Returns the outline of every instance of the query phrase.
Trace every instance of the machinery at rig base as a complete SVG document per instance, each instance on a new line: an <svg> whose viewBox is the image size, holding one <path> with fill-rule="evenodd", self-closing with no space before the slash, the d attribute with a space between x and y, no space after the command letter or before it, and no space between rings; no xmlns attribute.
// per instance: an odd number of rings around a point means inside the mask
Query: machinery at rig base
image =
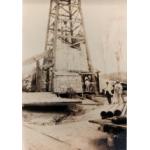
<svg viewBox="0 0 150 150"><path fill-rule="evenodd" d="M36 63L36 68L32 76L32 80L31 87L29 91L45 92L62 93L66 93L69 89L77 93L95 93L97 90L97 85L96 81L97 77L93 71L93 68L91 64L91 60L86 40L81 5L81 0L50 0L50 4L48 22L46 37L45 47L45 51L40 55L35 56L33 59L32 58L26 63L32 63L32 60ZM90 83L89 90L85 89L85 78L89 78Z"/></svg>

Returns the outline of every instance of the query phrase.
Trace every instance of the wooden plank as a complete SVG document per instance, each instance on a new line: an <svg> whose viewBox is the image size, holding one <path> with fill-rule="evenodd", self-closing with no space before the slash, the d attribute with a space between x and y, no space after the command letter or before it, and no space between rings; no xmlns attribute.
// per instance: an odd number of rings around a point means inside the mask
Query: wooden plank
<svg viewBox="0 0 150 150"><path fill-rule="evenodd" d="M107 120L102 120L104 121L100 120L102 121L98 120L89 120L90 124L91 123L97 124L102 126L107 125L109 125L113 127L119 127L125 129L127 128L127 125L122 125L111 123L111 121Z"/></svg>
<svg viewBox="0 0 150 150"><path fill-rule="evenodd" d="M68 101L60 102L62 101L59 101L55 102L42 102L28 103L23 103L23 106L33 106L31 105L38 106L62 106L76 104L80 104L83 102L81 101L70 101L66 102Z"/></svg>
<svg viewBox="0 0 150 150"><path fill-rule="evenodd" d="M23 103L25 105L29 104L42 105L48 105L61 104L59 105L63 104L76 103L80 103L81 105L82 101L81 100L67 99L61 98L63 99L60 98L58 99L45 100L37 99L33 99L32 101L28 101L24 100Z"/></svg>
<svg viewBox="0 0 150 150"><path fill-rule="evenodd" d="M34 93L23 93L22 100L23 98L22 103L24 105L30 105L45 106L60 105L76 104L82 103L82 100L78 99L62 98L56 96L56 95L49 92L45 93L47 92L36 92Z"/></svg>

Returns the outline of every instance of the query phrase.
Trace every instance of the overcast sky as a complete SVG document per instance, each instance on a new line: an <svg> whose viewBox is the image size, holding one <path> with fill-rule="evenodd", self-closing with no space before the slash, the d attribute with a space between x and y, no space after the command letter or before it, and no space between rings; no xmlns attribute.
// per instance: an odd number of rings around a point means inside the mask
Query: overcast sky
<svg viewBox="0 0 150 150"><path fill-rule="evenodd" d="M86 33L86 37L88 45L91 55L93 66L98 69L105 73L117 72L116 51L120 50L120 71L126 72L126 32L126 0L81 0L85 27ZM47 23L48 19L49 0L23 0L23 60L24 60L37 54L44 51L44 47L46 36Z"/></svg>

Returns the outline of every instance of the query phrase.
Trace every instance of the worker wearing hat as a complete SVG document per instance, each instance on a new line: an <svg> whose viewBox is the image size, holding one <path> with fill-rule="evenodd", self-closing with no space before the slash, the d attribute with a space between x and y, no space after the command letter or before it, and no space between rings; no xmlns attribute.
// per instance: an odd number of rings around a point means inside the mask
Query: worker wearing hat
<svg viewBox="0 0 150 150"><path fill-rule="evenodd" d="M119 104L123 103L122 92L123 94L123 88L120 82L117 80L115 85L114 88L114 99L115 103L119 103Z"/></svg>
<svg viewBox="0 0 150 150"><path fill-rule="evenodd" d="M86 92L90 92L90 86L91 84L89 79L86 75L85 80L85 90Z"/></svg>
<svg viewBox="0 0 150 150"><path fill-rule="evenodd" d="M113 103L112 102L111 99L113 95L112 92L113 87L112 86L107 80L105 90L105 95L107 99L109 104Z"/></svg>

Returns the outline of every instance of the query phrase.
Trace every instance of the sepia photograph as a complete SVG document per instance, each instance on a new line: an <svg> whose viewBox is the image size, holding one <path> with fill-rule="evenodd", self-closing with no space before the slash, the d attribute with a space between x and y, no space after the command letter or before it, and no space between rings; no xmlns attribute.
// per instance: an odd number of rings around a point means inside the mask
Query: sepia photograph
<svg viewBox="0 0 150 150"><path fill-rule="evenodd" d="M23 150L127 150L127 38L127 0L23 0L22 5L22 136Z"/></svg>

